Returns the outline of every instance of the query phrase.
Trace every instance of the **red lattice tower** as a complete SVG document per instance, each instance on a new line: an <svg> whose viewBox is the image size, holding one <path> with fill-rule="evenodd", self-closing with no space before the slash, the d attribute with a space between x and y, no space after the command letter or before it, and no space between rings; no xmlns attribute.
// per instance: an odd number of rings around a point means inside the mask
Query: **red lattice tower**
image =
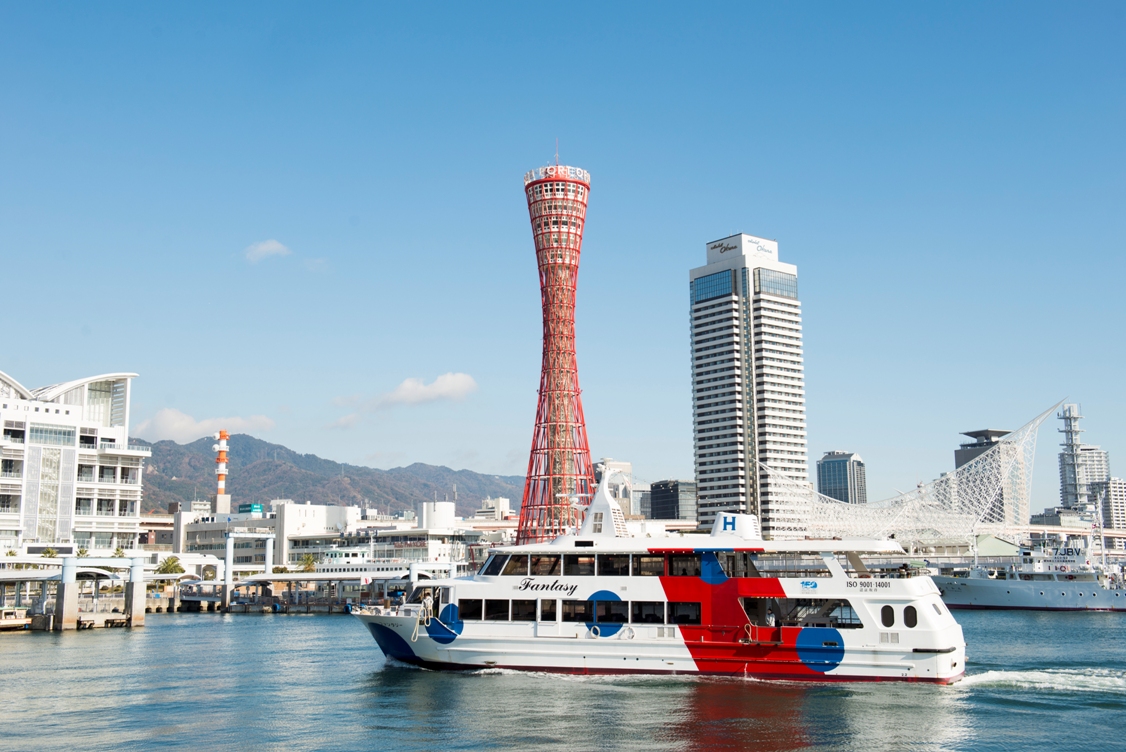
<svg viewBox="0 0 1126 752"><path fill-rule="evenodd" d="M524 179L539 268L543 314L543 359L536 420L517 536L517 544L546 541L571 531L581 520L573 501L589 502L594 489L593 472L577 373L574 318L579 261L590 183L589 173L579 168L555 165L529 171Z"/></svg>

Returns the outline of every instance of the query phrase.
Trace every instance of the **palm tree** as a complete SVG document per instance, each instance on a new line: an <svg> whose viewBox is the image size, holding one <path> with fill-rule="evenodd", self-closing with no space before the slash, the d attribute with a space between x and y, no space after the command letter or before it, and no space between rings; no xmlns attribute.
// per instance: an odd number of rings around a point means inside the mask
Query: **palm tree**
<svg viewBox="0 0 1126 752"><path fill-rule="evenodd" d="M49 548L44 549L41 555L45 558L57 558L58 554L57 550L51 547L47 547Z"/></svg>
<svg viewBox="0 0 1126 752"><path fill-rule="evenodd" d="M125 553L122 547L117 547L113 553L113 557L120 558L125 558Z"/></svg>
<svg viewBox="0 0 1126 752"><path fill-rule="evenodd" d="M77 552L77 557L87 557L89 553L87 548L79 548Z"/></svg>
<svg viewBox="0 0 1126 752"><path fill-rule="evenodd" d="M154 572L161 575L168 575L183 574L185 570L176 556L169 556L160 562Z"/></svg>
<svg viewBox="0 0 1126 752"><path fill-rule="evenodd" d="M301 572L314 572L316 565L316 559L313 554L307 553L302 556L300 562Z"/></svg>
<svg viewBox="0 0 1126 752"><path fill-rule="evenodd" d="M288 567L282 566L275 566L272 570L273 573L289 573L290 571Z"/></svg>

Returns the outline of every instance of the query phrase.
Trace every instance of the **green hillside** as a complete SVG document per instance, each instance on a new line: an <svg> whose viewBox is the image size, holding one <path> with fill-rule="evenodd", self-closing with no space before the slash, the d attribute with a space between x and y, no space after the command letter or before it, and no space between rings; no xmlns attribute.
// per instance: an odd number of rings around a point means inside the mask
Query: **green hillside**
<svg viewBox="0 0 1126 752"><path fill-rule="evenodd" d="M519 506L523 488L524 477L488 475L418 463L388 470L339 463L309 454L299 454L283 446L266 442L248 435L236 434L230 438L228 488L234 503L263 502L278 498L332 505L370 505L392 513L413 508L419 501L454 497L453 488L456 483L458 500L457 513L463 515L471 514L486 496L511 498L514 509ZM215 455L212 449L214 441L209 438L183 445L170 441L152 443L152 458L145 463L143 511L165 510L170 502L187 502L194 498L207 498L215 489ZM141 440L129 439L135 443L148 444Z"/></svg>

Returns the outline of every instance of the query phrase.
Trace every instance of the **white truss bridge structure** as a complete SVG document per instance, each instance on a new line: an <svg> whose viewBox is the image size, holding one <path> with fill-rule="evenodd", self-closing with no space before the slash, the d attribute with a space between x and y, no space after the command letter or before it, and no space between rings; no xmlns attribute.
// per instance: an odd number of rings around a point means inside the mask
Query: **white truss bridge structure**
<svg viewBox="0 0 1126 752"><path fill-rule="evenodd" d="M987 532L1016 541L1029 526L1032 475L1038 429L1062 402L1039 415L1020 429L1001 438L996 445L961 467L913 490L882 501L863 504L849 504L818 493L808 484L792 480L779 471L759 462L759 469L767 474L771 494L805 521L805 529L791 531L784 537L803 538L894 538L909 550L936 545L965 544L976 534Z"/></svg>

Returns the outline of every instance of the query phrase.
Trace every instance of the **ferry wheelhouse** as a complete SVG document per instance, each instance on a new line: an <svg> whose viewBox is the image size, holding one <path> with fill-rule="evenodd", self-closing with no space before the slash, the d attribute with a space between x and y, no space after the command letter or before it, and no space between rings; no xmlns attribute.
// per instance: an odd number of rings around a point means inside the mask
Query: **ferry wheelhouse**
<svg viewBox="0 0 1126 752"><path fill-rule="evenodd" d="M838 540L764 541L755 516L720 513L710 534L629 536L618 504L607 494L604 479L579 531L547 543L494 549L478 572L470 577L420 582L405 604L354 611L389 658L434 669L475 669L491 667L569 673L691 673L744 675L764 679L805 680L893 680L950 683L964 675L964 635L929 576L903 568L889 573L866 567L865 558L903 556L905 551L894 541Z"/></svg>

